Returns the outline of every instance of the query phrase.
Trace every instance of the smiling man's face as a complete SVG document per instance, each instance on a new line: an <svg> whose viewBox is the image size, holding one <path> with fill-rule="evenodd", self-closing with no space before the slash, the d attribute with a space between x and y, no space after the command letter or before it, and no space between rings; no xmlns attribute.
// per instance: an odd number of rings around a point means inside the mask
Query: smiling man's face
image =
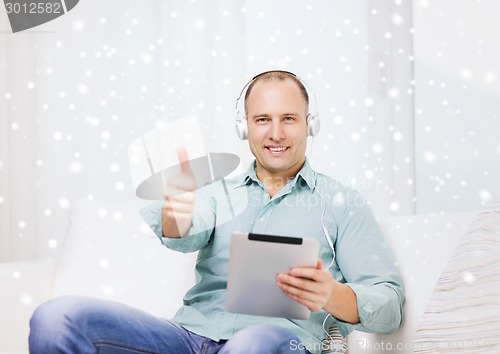
<svg viewBox="0 0 500 354"><path fill-rule="evenodd" d="M257 176L262 180L269 177L293 178L298 172L305 161L305 153L307 142L307 123L306 118L308 110L307 103L297 84L291 79L286 79L282 81L276 80L256 82L252 89L247 100L248 137L251 150L256 159L257 167Z"/></svg>

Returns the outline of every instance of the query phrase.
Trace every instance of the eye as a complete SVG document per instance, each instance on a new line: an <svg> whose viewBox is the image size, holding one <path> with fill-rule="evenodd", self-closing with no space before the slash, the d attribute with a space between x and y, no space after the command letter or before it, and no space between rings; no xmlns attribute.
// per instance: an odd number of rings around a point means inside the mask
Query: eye
<svg viewBox="0 0 500 354"><path fill-rule="evenodd" d="M285 116L284 119L286 122L291 122L295 121L295 117L291 116Z"/></svg>
<svg viewBox="0 0 500 354"><path fill-rule="evenodd" d="M270 119L266 117L259 117L255 119L255 122L258 123L264 123L268 121Z"/></svg>

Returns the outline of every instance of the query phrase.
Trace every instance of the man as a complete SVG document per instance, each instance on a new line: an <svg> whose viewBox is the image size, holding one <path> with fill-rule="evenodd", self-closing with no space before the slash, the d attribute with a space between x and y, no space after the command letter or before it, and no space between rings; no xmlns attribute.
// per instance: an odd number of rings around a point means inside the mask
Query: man
<svg viewBox="0 0 500 354"><path fill-rule="evenodd" d="M244 175L207 185L195 192L195 184L185 149L179 149L178 154L182 166L180 175L169 182L164 202L145 209L143 215L166 246L184 252L199 251L196 269L198 282L186 294L183 306L171 321L162 320L120 305L82 298L63 298L47 303L37 310L31 322L30 347L33 353L76 353L95 352L94 347L107 353L279 353L319 353L326 326L336 323L341 333L346 336L353 329L387 333L398 329L402 318L403 289L397 269L369 208L357 192L326 176L313 172L305 156L307 136L318 132L310 129L316 118L309 115L309 97L303 84L294 74L280 71L271 71L259 75L251 81L245 95L246 126L239 124L240 136L247 137L255 160ZM277 276L276 284L291 298L305 305L313 312L309 320L301 320L233 314L225 311L225 304L230 235L235 230L278 235L317 238L321 243L320 257L315 268L300 267ZM233 204L248 202L238 214L225 223L218 224L217 220L227 220L221 197L221 182ZM51 326L50 330L45 329L48 319Z"/></svg>

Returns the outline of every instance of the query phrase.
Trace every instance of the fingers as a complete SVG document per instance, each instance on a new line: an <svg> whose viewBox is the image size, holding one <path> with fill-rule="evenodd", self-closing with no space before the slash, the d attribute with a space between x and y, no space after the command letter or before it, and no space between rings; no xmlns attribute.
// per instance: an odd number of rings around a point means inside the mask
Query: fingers
<svg viewBox="0 0 500 354"><path fill-rule="evenodd" d="M182 175L178 175L180 176L175 176L168 180L166 187L165 194L165 198L171 197L194 191L196 188L196 183L194 179Z"/></svg>
<svg viewBox="0 0 500 354"><path fill-rule="evenodd" d="M295 277L309 279L318 282L320 282L325 274L321 268L315 267L317 268L309 267L295 267L297 268L292 268L292 269L289 274Z"/></svg>
<svg viewBox="0 0 500 354"><path fill-rule="evenodd" d="M162 211L162 228L163 234L169 237L182 237L187 234L192 224L193 210L194 210L195 194L194 192L186 192L186 193L170 196L166 195L164 205Z"/></svg>
<svg viewBox="0 0 500 354"><path fill-rule="evenodd" d="M192 220L191 213L189 212L180 212L179 210L175 210L167 208L165 208L163 212L165 216L174 220L177 226L180 224L181 225L187 222L191 222Z"/></svg>
<svg viewBox="0 0 500 354"><path fill-rule="evenodd" d="M195 192L189 192L187 193L179 194L174 197L166 196L165 199L165 208L166 208L181 212L188 212L192 211L195 200Z"/></svg>
<svg viewBox="0 0 500 354"><path fill-rule="evenodd" d="M294 268L288 273L280 273L277 278L277 284L287 296L304 305L314 312L321 310L330 299L333 289L333 278L329 272L322 268L323 264L319 259L315 267L300 267Z"/></svg>
<svg viewBox="0 0 500 354"><path fill-rule="evenodd" d="M282 274L284 273L278 275L278 284L281 288L286 290L292 293L297 294L300 292L307 293L316 293L321 292L321 287L322 283L309 279L298 277L288 274Z"/></svg>
<svg viewBox="0 0 500 354"><path fill-rule="evenodd" d="M302 286L302 281L294 282L298 279L293 279L290 281L282 282L278 282L278 286L281 288L285 295L302 304L306 306L310 311L316 312L320 310L324 305L324 301L325 295L320 291L323 289L314 286L312 287L306 287Z"/></svg>
<svg viewBox="0 0 500 354"><path fill-rule="evenodd" d="M165 200L167 201L174 202L181 204L193 204L195 200L195 192L186 192L184 193L175 195L175 197L166 196Z"/></svg>
<svg viewBox="0 0 500 354"><path fill-rule="evenodd" d="M285 291L284 293L289 297L307 307L310 311L315 312L319 312L322 308L319 302L315 299L310 299L304 298L299 296Z"/></svg>

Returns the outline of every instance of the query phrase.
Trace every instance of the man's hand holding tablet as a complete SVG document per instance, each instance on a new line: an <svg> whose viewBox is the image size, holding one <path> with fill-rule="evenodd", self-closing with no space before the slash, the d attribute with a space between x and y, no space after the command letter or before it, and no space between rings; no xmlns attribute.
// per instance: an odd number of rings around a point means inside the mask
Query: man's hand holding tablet
<svg viewBox="0 0 500 354"><path fill-rule="evenodd" d="M331 298L334 288L333 278L329 271L323 267L322 259L318 259L316 267L294 267L287 273L280 273L277 278L277 284L287 296L304 305L312 312L317 312L324 308Z"/></svg>
<svg viewBox="0 0 500 354"><path fill-rule="evenodd" d="M319 252L319 244L318 240L310 238L288 237L258 234L235 231L232 236L228 275L226 310L229 312L263 316L303 319L309 318L310 310L305 303L297 301L286 293L278 286L276 276L292 269L300 274L309 275L308 271L315 271L315 278L323 271L315 269ZM306 279L299 279L300 282Z"/></svg>

